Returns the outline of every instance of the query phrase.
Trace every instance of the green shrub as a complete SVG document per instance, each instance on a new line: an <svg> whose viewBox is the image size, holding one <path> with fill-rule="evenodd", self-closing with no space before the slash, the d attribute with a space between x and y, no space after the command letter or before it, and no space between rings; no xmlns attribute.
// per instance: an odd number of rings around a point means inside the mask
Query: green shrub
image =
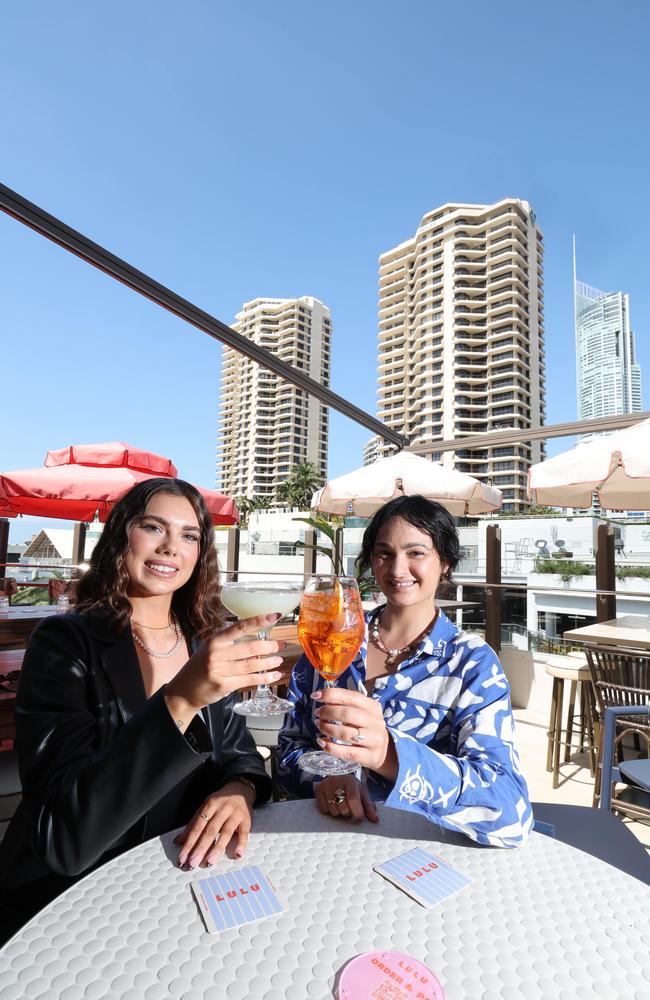
<svg viewBox="0 0 650 1000"><path fill-rule="evenodd" d="M650 578L650 567L646 566L639 567L631 566L621 566L616 568L616 579L624 579L633 577L646 578Z"/></svg>

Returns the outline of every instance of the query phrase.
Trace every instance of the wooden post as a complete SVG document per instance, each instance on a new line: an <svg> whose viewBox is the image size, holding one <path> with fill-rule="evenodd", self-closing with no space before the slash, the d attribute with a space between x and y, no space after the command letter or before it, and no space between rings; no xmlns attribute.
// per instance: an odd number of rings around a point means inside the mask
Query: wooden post
<svg viewBox="0 0 650 1000"><path fill-rule="evenodd" d="M315 574L317 563L317 552L315 548L316 542L316 531L310 528L305 531L304 544L304 562L303 566L305 577Z"/></svg>
<svg viewBox="0 0 650 1000"><path fill-rule="evenodd" d="M0 518L0 578L4 579L7 575L7 569L3 564L7 564L9 528L9 520L6 518Z"/></svg>
<svg viewBox="0 0 650 1000"><path fill-rule="evenodd" d="M612 524L600 524L597 529L596 538L596 590L616 591L614 531ZM614 593L610 595L597 593L596 600L596 615L598 623L616 618L616 597Z"/></svg>
<svg viewBox="0 0 650 1000"><path fill-rule="evenodd" d="M497 525L488 525L486 533L486 598L485 603L486 625L486 641L497 653L501 647L501 528Z"/></svg>
<svg viewBox="0 0 650 1000"><path fill-rule="evenodd" d="M84 562L85 543L87 527L86 522L79 522L74 525L73 535L72 558L72 576L76 577L80 575L78 568L80 564Z"/></svg>
<svg viewBox="0 0 650 1000"><path fill-rule="evenodd" d="M334 552L334 558L336 571L338 574L345 575L344 558L344 526L338 526L335 531Z"/></svg>
<svg viewBox="0 0 650 1000"><path fill-rule="evenodd" d="M240 530L238 526L233 526L228 529L228 538L226 560L227 580L231 582L238 580L239 559L240 549Z"/></svg>

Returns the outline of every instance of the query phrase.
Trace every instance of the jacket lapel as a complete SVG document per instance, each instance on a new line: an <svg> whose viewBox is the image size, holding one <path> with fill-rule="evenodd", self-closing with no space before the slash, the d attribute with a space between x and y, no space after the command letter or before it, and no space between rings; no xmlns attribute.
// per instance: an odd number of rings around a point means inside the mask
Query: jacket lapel
<svg viewBox="0 0 650 1000"><path fill-rule="evenodd" d="M129 625L120 632L114 626L106 614L100 613L90 613L90 629L99 644L99 656L101 664L109 680L122 716L125 722L146 703L146 694L143 680Z"/></svg>

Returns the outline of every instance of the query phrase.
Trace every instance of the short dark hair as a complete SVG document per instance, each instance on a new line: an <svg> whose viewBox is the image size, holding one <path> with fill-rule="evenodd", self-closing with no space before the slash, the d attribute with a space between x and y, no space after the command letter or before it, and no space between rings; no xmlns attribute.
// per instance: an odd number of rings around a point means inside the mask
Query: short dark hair
<svg viewBox="0 0 650 1000"><path fill-rule="evenodd" d="M167 494L186 498L195 511L200 529L199 555L192 576L172 597L172 607L184 627L188 628L198 638L203 638L218 629L223 621L223 609L219 599L219 576L212 520L202 496L194 486L180 479L159 477L148 479L132 487L113 507L107 519L104 529L90 558L90 568L79 580L77 610L84 612L100 607L109 613L118 627L123 628L130 619L132 607L127 595L129 579L123 562L129 547L129 533L134 523L144 515L149 504L156 495Z"/></svg>
<svg viewBox="0 0 650 1000"><path fill-rule="evenodd" d="M430 536L440 560L449 567L442 576L444 580L451 582L451 575L460 560L460 548L458 534L452 515L440 504L419 495L399 496L384 505L374 514L364 532L361 550L356 561L357 572L360 577L370 572L372 556L377 536L383 527L393 518L399 517Z"/></svg>

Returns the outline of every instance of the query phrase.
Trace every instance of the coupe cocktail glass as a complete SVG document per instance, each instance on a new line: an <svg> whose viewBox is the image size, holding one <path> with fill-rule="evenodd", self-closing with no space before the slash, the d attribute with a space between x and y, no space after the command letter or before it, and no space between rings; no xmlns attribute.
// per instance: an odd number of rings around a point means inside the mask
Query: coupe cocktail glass
<svg viewBox="0 0 650 1000"><path fill-rule="evenodd" d="M300 601L303 591L303 582L271 581L228 581L222 587L221 600L225 607L240 619L279 612L284 616L296 608ZM254 695L250 699L239 702L234 706L234 711L240 714L252 717L284 714L292 707L290 702L275 696L267 684L260 682ZM257 639L269 639L272 626L268 626L257 631Z"/></svg>
<svg viewBox="0 0 650 1000"><path fill-rule="evenodd" d="M301 604L298 628L298 638L310 661L324 679L326 687L333 687L338 678L350 664L358 652L364 638L365 628L361 599L356 579L349 577L314 576L308 579ZM300 755L299 767L308 773L326 776L347 774L357 770L359 764L338 759L326 751L313 751Z"/></svg>

